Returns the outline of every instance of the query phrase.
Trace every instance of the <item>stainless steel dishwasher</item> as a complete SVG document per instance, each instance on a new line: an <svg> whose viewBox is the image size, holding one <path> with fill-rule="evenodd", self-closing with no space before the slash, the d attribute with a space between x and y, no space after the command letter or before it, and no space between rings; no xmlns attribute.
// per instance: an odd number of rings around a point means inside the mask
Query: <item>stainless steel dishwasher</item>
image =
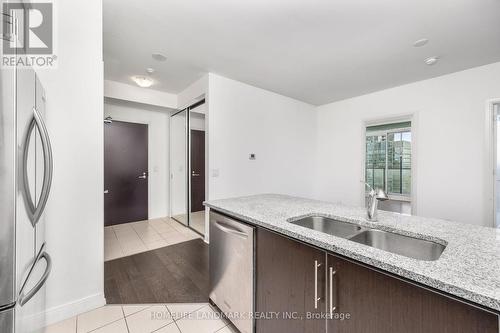
<svg viewBox="0 0 500 333"><path fill-rule="evenodd" d="M254 304L254 228L250 226L236 221L215 212L210 211L210 227L209 231L210 241L209 249L210 271L210 299L215 304L242 333L254 333L254 322L253 318Z"/></svg>

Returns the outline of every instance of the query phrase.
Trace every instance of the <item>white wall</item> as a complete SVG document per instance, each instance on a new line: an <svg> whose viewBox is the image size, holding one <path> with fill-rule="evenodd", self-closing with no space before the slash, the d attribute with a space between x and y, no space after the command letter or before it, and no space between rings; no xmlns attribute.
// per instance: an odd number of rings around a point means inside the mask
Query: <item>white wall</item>
<svg viewBox="0 0 500 333"><path fill-rule="evenodd" d="M47 249L53 260L52 272L47 282L47 314L49 322L54 322L104 304L103 285L103 146L103 74L102 51L102 15L101 0L80 2L68 1L55 1L56 11L57 29L55 33L58 43L58 65L56 69L38 70L40 78L46 90L47 100L47 125L52 141L54 160L54 174L52 187L46 210L47 229L46 233Z"/></svg>
<svg viewBox="0 0 500 333"><path fill-rule="evenodd" d="M471 224L492 226L490 215L484 204L490 200L488 184L484 183L484 176L488 171L485 137L486 130L486 103L488 99L500 97L500 62L432 79L414 83L318 107L318 116L317 120L318 132L317 141L318 151L316 188L317 198L354 205L362 205L363 158L364 150L363 125L365 121L388 118L404 114L414 114L412 126L415 133L416 148L414 152L416 160L416 215L443 218Z"/></svg>
<svg viewBox="0 0 500 333"><path fill-rule="evenodd" d="M157 107L136 103L106 98L104 106L104 117L110 116L114 119L128 122L146 124L148 125L148 171L149 177L148 181L149 189L149 217L150 219L168 216L169 208L169 165L168 161L169 157L169 122L171 109Z"/></svg>
<svg viewBox="0 0 500 333"><path fill-rule="evenodd" d="M149 88L143 88L114 81L108 80L104 80L104 93L105 97L141 103L168 108L176 108L178 103L177 95L156 90Z"/></svg>
<svg viewBox="0 0 500 333"><path fill-rule="evenodd" d="M308 104L214 74L209 74L208 104L209 160L209 199L213 199L270 192L304 196L313 196L314 175L311 171L314 160L316 121L314 107ZM249 153L256 153L256 160L249 160Z"/></svg>
<svg viewBox="0 0 500 333"><path fill-rule="evenodd" d="M178 94L178 109L182 109L187 107L191 105L196 101L204 97L208 90L208 73L201 78L193 83L188 87L184 90Z"/></svg>

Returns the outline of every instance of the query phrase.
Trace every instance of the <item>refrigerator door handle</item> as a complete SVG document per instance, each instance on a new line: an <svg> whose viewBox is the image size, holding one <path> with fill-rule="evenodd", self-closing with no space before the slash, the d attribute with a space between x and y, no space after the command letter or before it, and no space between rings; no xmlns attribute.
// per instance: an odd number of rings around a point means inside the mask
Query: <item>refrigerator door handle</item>
<svg viewBox="0 0 500 333"><path fill-rule="evenodd" d="M26 135L23 154L23 179L25 200L29 210L31 223L34 227L39 220L43 212L48 199L52 181L53 169L53 162L52 149L47 129L41 115L35 107L33 109L33 118L30 124ZM27 168L29 149L29 142L35 126L38 128L42 145L44 160L44 171L42 187L38 206L33 201L29 187L28 171Z"/></svg>
<svg viewBox="0 0 500 333"><path fill-rule="evenodd" d="M44 244L37 257L28 274L24 283L23 284L19 293L18 302L21 306L25 305L31 298L35 296L37 292L41 289L47 280L50 274L52 266L52 260L49 254L44 250L46 244ZM36 284L29 292L25 293L24 290L33 272L35 267L43 258L46 262L46 267L44 272L41 278Z"/></svg>

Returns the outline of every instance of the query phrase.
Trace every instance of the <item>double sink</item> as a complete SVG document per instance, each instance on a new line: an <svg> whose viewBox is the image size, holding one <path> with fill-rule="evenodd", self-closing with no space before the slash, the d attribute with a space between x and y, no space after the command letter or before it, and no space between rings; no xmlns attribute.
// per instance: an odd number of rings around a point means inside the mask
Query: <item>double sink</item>
<svg viewBox="0 0 500 333"><path fill-rule="evenodd" d="M415 259L427 261L433 261L438 259L445 248L444 245L434 242L407 236L381 230L362 227L354 224L320 216L311 216L289 222L290 223L335 236L347 239L354 242Z"/></svg>

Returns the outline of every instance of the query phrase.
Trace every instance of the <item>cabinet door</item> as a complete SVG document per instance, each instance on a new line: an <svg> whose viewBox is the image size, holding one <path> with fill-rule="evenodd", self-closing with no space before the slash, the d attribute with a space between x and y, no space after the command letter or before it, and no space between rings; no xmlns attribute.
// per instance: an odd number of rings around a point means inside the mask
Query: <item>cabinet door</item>
<svg viewBox="0 0 500 333"><path fill-rule="evenodd" d="M327 269L332 268L332 281L328 275L328 284L333 286L330 301L330 288L328 292L328 310L332 305L334 309L333 317L327 321L327 333L402 333L441 333L445 332L456 333L479 333L498 333L498 320L497 316L400 280L329 254L327 260Z"/></svg>
<svg viewBox="0 0 500 333"><path fill-rule="evenodd" d="M299 333L306 332L310 333L319 332L325 332L326 322L324 318L325 304L325 272L326 256L325 252L321 251L262 229L257 229L256 248L256 332L260 333L283 332L291 333L295 332ZM318 318L310 318L311 314Z"/></svg>

